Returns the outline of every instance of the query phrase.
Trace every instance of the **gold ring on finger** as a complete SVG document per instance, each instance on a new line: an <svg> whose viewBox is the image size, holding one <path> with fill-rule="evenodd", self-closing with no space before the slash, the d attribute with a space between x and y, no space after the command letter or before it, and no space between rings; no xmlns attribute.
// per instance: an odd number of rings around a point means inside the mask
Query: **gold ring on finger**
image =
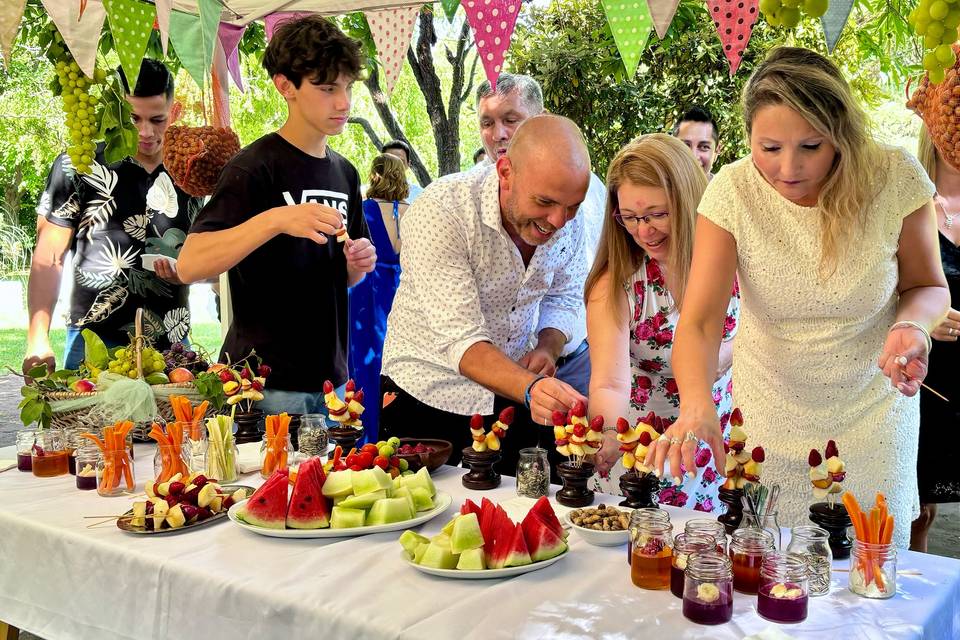
<svg viewBox="0 0 960 640"><path fill-rule="evenodd" d="M670 437L670 442L671 446L676 445L680 445L682 441L680 438L674 437Z"/></svg>
<svg viewBox="0 0 960 640"><path fill-rule="evenodd" d="M692 442L697 442L700 440L699 439L693 431L688 431L686 435L685 434L685 439Z"/></svg>

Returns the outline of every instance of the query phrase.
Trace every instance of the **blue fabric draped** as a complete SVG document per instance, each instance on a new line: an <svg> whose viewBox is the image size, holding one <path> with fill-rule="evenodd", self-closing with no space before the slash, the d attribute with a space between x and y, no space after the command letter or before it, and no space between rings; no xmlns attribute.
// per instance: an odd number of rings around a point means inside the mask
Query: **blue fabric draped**
<svg viewBox="0 0 960 640"><path fill-rule="evenodd" d="M366 442L376 442L378 438L379 415L381 406L380 391L380 377L383 347L387 325L387 320L399 282L400 272L399 257L391 245L378 202L369 198L363 201L363 210L373 243L377 253L377 263L374 271L370 273L358 284L349 290L349 309L350 327L348 364L351 377L355 380L358 389L364 389L365 410L362 418ZM399 220L399 202L393 202L394 225Z"/></svg>

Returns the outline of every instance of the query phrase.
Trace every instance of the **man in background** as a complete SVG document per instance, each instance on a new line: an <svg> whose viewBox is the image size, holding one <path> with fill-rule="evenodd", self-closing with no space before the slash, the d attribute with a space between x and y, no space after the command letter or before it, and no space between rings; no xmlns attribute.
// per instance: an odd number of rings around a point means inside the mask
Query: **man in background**
<svg viewBox="0 0 960 640"><path fill-rule="evenodd" d="M718 128L712 115L707 109L700 107L693 107L685 113L673 128L672 135L678 138L688 146L701 165L709 181L713 177L712 168L720 149Z"/></svg>

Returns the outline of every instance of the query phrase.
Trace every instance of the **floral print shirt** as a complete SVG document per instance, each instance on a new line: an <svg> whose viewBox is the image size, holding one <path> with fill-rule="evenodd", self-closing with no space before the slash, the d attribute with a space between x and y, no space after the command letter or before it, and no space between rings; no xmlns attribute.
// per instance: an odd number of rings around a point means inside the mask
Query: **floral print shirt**
<svg viewBox="0 0 960 640"><path fill-rule="evenodd" d="M631 393L628 419L632 425L652 413L669 425L678 418L680 401L677 384L672 372L671 357L675 330L680 316L667 286L661 269L656 259L645 256L643 264L625 286L632 315L629 329L631 373ZM677 487L666 477L661 481L659 503L711 512L721 507L716 493L724 480L711 463L712 452L702 441L696 453L697 477L687 478ZM732 390L732 370L728 369L713 385L713 394L725 439L729 436L729 417L733 407ZM732 340L736 334L740 303L738 287L735 282L724 323L723 342ZM606 477L594 476L592 483L597 491L619 494L619 478L625 472L619 460Z"/></svg>

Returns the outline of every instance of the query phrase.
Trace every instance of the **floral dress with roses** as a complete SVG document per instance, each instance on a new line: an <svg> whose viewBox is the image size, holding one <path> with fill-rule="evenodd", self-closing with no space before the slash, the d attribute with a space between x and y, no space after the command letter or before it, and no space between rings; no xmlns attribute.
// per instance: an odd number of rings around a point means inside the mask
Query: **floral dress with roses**
<svg viewBox="0 0 960 640"><path fill-rule="evenodd" d="M675 329L680 317L656 259L645 256L643 265L625 286L632 315L629 329L631 372L631 393L628 420L633 424L652 413L669 425L678 418L680 404L677 384L673 376L671 358ZM661 480L659 503L711 512L720 506L717 495L723 479L711 463L712 453L704 443L700 442L696 453L697 475L693 478L684 477L683 483L676 487L668 477ZM728 370L713 386L713 394L725 441L729 435L729 417L733 407L732 390L732 369ZM596 473L591 480L594 490L620 495L619 478L625 471L619 459L605 478ZM739 311L739 290L735 283L725 319L723 341L731 341L736 333Z"/></svg>

